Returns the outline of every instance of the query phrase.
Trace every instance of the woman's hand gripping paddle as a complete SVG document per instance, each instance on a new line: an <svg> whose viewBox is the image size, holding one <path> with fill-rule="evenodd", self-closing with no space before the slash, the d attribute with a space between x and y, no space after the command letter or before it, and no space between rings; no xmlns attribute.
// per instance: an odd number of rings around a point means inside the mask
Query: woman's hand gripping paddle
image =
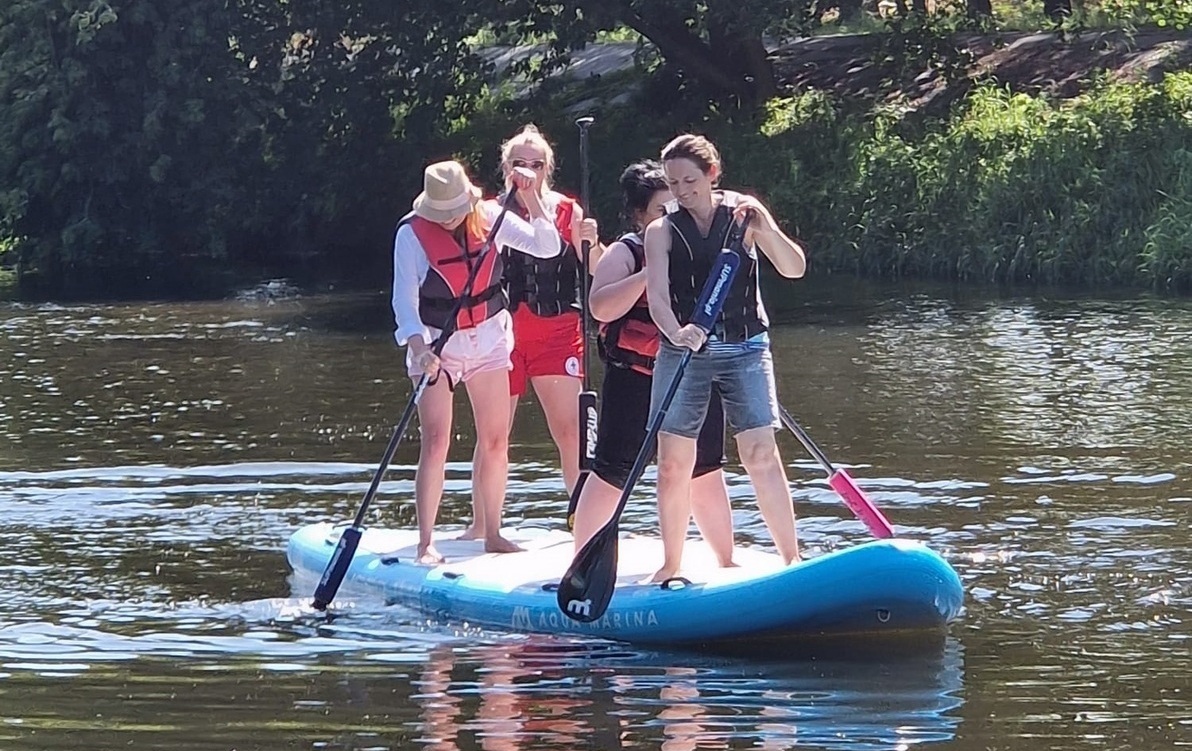
<svg viewBox="0 0 1192 751"><path fill-rule="evenodd" d="M350 527L345 529L314 593L313 606L320 611L325 610L333 600L349 568L362 536L364 519L385 472L392 459L413 416L420 398L430 382L430 376L423 374L407 403L400 420L391 437L384 454ZM445 327L431 347L436 356L440 356L457 324L457 319L465 299L469 297L479 270L483 264L478 260L471 270L459 300L445 323ZM491 247L498 231L515 198L516 186L511 186L480 254L493 251Z"/></svg>
<svg viewBox="0 0 1192 751"><path fill-rule="evenodd" d="M635 486L654 451L654 446L664 418L673 400L693 353L690 349L685 349L676 371L653 417L620 496L618 504L611 518L581 549L560 582L557 597L558 606L566 616L581 622L593 622L604 615L613 594L616 582L618 557L619 519ZM744 231L743 225L736 228L729 247L720 253L707 279L690 320L706 332L710 332L719 316L740 263L740 255L732 248L739 244Z"/></svg>
<svg viewBox="0 0 1192 751"><path fill-rule="evenodd" d="M828 482L858 519L862 521L873 535L878 538L890 538L896 536L893 527L883 514L865 495L853 479L845 470L835 468L825 455L784 407L780 405L779 409L782 422L798 439L812 456L818 461L829 476Z"/></svg>
<svg viewBox="0 0 1192 751"><path fill-rule="evenodd" d="M575 511L583 486L591 470L595 455L598 424L597 394L590 386L589 328L590 324L589 301L591 272L590 263L590 243L583 241L580 272L581 278L582 353L583 361L582 389L578 397L579 420L579 466L581 473L569 499L566 523L569 530L573 528ZM594 118L590 116L578 118L581 179L580 205L586 216L589 209L589 163L588 134Z"/></svg>

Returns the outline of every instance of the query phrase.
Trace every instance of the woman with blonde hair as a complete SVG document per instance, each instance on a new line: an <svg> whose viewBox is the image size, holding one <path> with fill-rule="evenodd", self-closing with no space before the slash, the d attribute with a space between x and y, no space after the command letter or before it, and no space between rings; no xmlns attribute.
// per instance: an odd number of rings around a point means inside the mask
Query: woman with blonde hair
<svg viewBox="0 0 1192 751"><path fill-rule="evenodd" d="M501 212L497 202L481 200L481 191L471 183L463 166L453 160L429 165L424 172L424 191L413 201L413 210L399 222L395 237L392 302L398 346L407 346L406 363L409 376L418 382L424 374L434 379L418 400L421 441L415 491L419 533L417 556L420 563L435 564L444 561L433 544L433 531L444 486L445 467L451 436L454 385L464 383L472 409L477 436L473 457L473 536L482 538L487 552L513 552L519 548L501 535L501 516L507 480L509 407L508 378L513 341L512 323L502 288L503 247L546 259L560 253L559 237L534 187L535 175L521 168L510 173L509 182L524 201L528 222L509 211L500 223L492 243L485 242ZM458 306L454 330L437 356L432 348Z"/></svg>
<svg viewBox="0 0 1192 751"><path fill-rule="evenodd" d="M592 271L582 268L581 243L591 243L589 266L594 267L602 252L595 220L585 218L577 201L552 189L551 181L555 165L554 150L535 125L528 125L501 145L501 167L506 179L517 169L528 169L536 178L531 190L517 192L515 208L524 218L529 197L542 202L562 241L561 253L549 259L517 253L506 254L505 278L513 316L514 350L509 392L512 418L520 398L531 384L543 409L551 436L557 447L567 492L571 493L579 476L579 432L578 399L582 384L583 338L580 312L581 274Z"/></svg>

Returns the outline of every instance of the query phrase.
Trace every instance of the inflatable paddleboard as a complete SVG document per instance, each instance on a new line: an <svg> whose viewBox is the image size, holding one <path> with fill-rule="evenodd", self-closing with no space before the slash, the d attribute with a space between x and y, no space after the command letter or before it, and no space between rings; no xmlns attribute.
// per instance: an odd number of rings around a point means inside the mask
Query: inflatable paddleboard
<svg viewBox="0 0 1192 751"><path fill-rule="evenodd" d="M776 554L740 547L734 553L735 568L721 568L703 542L687 542L681 573L684 579L666 587L645 583L662 561L661 540L631 536L620 539L618 584L606 614L592 623L580 623L561 613L556 600L557 583L573 559L573 545L570 533L532 528L505 530L504 535L524 548L523 553L485 554L481 542L436 538L435 545L447 562L433 566L415 564L416 530L366 529L345 580L345 588L379 594L391 603L408 606L441 623L525 633L582 634L640 644L710 644L854 634L874 634L933 629L940 630L960 613L963 601L962 584L950 564L923 544L899 539L873 541L785 566ZM301 528L289 539L288 560L301 581L318 582L344 528L322 523Z"/></svg>

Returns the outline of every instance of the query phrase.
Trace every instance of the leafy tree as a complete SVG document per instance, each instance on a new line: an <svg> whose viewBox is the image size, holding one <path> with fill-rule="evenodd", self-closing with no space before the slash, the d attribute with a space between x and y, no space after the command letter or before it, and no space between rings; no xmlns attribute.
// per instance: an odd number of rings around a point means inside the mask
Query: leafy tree
<svg viewBox="0 0 1192 751"><path fill-rule="evenodd" d="M815 11L814 0L536 0L508 0L500 4L488 3L490 19L525 36L544 35L551 39L555 54L561 56L592 41L598 32L629 27L654 44L663 58L700 83L713 97L748 109L777 93L777 83L764 41L767 35L781 37L810 25Z"/></svg>
<svg viewBox="0 0 1192 751"><path fill-rule="evenodd" d="M12 0L0 7L0 219L19 240L19 269L38 269L43 283L65 295L88 294L99 288L153 285L155 279L185 280L190 262L199 257L219 258L226 252L227 231L245 194L235 177L238 163L260 152L260 129L251 107L251 91L228 46L240 16L224 3L171 0L129 0L115 5L101 0Z"/></svg>

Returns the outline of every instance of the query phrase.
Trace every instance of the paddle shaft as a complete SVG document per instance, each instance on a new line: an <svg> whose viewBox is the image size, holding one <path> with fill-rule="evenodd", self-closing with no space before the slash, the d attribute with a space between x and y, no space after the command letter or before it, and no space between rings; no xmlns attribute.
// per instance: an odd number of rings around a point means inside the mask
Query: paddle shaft
<svg viewBox="0 0 1192 751"><path fill-rule="evenodd" d="M821 465L829 477L829 484L842 498L857 518L862 521L874 536L882 539L896 536L893 527L883 514L861 490L854 480L843 469L837 469L788 411L779 404L779 411L782 422L796 437L805 448Z"/></svg>
<svg viewBox="0 0 1192 751"><path fill-rule="evenodd" d="M598 420L596 393L590 387L590 348L589 344L591 319L589 305L591 270L591 243L585 240L581 244L581 291L580 295L581 313L582 377L581 393L578 400L579 418L579 468L586 473L590 471L595 458L595 454ZM589 128L595 120L592 116L578 118L581 179L580 184L580 206L586 217L589 211L590 197L589 144ZM568 520L571 520L582 484L578 483L569 506Z"/></svg>
<svg viewBox="0 0 1192 751"><path fill-rule="evenodd" d="M361 537L362 526L373 499L412 418L422 394L430 383L430 375L423 374L408 401L397 426L392 434L381 461L375 472L350 528L344 531L316 589L313 600L314 608L324 611L333 599L346 574ZM450 337L457 328L457 320L466 300L470 296L483 261L484 253L493 252L491 247L502 224L515 198L516 188L511 187L476 261L470 271L459 299L454 306L439 335L432 344L431 350L436 356L440 356Z"/></svg>
<svg viewBox="0 0 1192 751"><path fill-rule="evenodd" d="M573 529L575 512L582 490L594 464L598 432L597 394L590 387L590 320L589 303L591 274L590 263L590 242L584 241L581 245L581 309L582 383L578 401L579 447L578 462L581 472L569 497L566 521L567 529ZM591 115L576 119L576 124L579 129L579 144L581 177L580 184L580 205L586 217L590 204L589 129L595 119Z"/></svg>
<svg viewBox="0 0 1192 751"><path fill-rule="evenodd" d="M589 352L588 339L590 331L589 297L590 291L590 258L591 244L585 240L581 245L581 284L582 350L583 362L582 387L584 391L589 391ZM579 128L579 143L581 176L580 183L580 206L586 217L589 211L590 187L589 160L589 128L595 120L592 116L578 118L576 123Z"/></svg>

